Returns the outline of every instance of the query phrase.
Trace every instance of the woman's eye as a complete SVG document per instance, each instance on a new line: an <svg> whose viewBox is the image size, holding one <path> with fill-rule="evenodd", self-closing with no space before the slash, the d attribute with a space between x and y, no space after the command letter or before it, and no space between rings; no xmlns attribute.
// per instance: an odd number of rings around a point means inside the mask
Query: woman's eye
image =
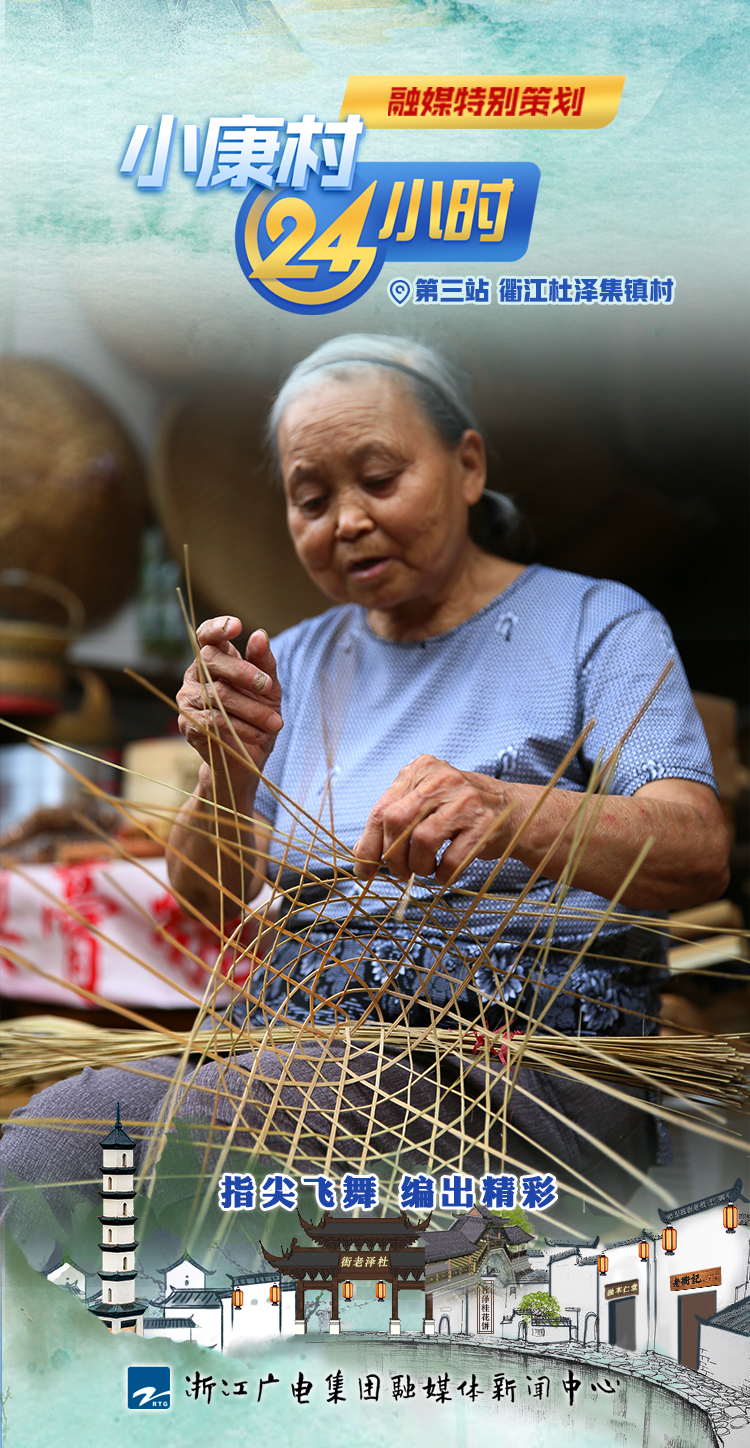
<svg viewBox="0 0 750 1448"><path fill-rule="evenodd" d="M299 501L297 505L300 510L305 514L309 516L314 516L323 511L326 505L326 499L323 495L315 497L306 498Z"/></svg>
<svg viewBox="0 0 750 1448"><path fill-rule="evenodd" d="M377 489L386 487L394 481L394 475L364 479L364 486L370 489Z"/></svg>

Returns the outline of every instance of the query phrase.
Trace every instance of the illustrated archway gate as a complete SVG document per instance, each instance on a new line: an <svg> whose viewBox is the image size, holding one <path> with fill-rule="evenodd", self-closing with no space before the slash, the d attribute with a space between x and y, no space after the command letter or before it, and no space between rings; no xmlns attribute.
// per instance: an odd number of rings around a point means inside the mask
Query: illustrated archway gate
<svg viewBox="0 0 750 1448"><path fill-rule="evenodd" d="M360 1280L386 1281L391 1287L391 1333L401 1332L398 1311L399 1289L425 1289L425 1250L417 1241L431 1220L431 1215L413 1224L404 1211L396 1216L369 1219L332 1216L327 1211L317 1225L306 1222L298 1211L300 1225L315 1245L300 1244L295 1236L287 1250L277 1257L260 1244L264 1256L269 1265L296 1282L295 1333L306 1332L304 1305L305 1293L309 1288L329 1290L331 1294L331 1333L340 1332L339 1290L341 1282ZM431 1319L431 1298L426 1301L425 1320Z"/></svg>

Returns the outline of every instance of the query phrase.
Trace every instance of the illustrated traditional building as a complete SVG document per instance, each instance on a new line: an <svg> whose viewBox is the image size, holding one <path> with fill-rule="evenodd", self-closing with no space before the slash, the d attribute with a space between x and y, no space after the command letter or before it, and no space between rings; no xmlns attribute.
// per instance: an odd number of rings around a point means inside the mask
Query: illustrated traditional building
<svg viewBox="0 0 750 1448"><path fill-rule="evenodd" d="M85 1270L69 1260L61 1262L55 1267L45 1272L47 1280L69 1291L85 1300L86 1296L86 1274Z"/></svg>
<svg viewBox="0 0 750 1448"><path fill-rule="evenodd" d="M301 1227L317 1246L300 1245L295 1237L281 1257L274 1255L261 1246L266 1262L282 1274L292 1278L296 1284L295 1333L306 1333L305 1292L310 1289L331 1291L331 1315L329 1330L332 1334L340 1333L339 1294L341 1288L346 1301L349 1286L356 1280L375 1280L377 1300L384 1300L390 1283L391 1305L389 1333L398 1334L402 1330L397 1308L399 1290L425 1290L425 1249L419 1243L420 1236L429 1224L430 1216L413 1225L403 1210L398 1216L367 1219L331 1216L327 1211L317 1225L306 1222L298 1212ZM422 1329L428 1333L435 1331L428 1303Z"/></svg>
<svg viewBox="0 0 750 1448"><path fill-rule="evenodd" d="M135 1297L136 1265L135 1217L134 1158L135 1143L122 1127L118 1102L115 1127L100 1144L102 1148L102 1188L100 1193L104 1214L98 1218L102 1226L102 1269L99 1274L102 1284L101 1298L89 1304L89 1311L102 1319L109 1331L129 1331L143 1336L143 1319L148 1303Z"/></svg>
<svg viewBox="0 0 750 1448"><path fill-rule="evenodd" d="M750 1236L747 1225L739 1222L738 1203L748 1203L742 1192L742 1181L738 1179L731 1188L670 1211L658 1210L662 1223L676 1233L674 1254L667 1256L660 1239L657 1243L658 1278L654 1330L654 1347L657 1352L666 1352L688 1367L698 1368L698 1327L700 1318L709 1318L749 1294L748 1271ZM736 1210L737 1226L727 1231L726 1221L735 1217L732 1209Z"/></svg>
<svg viewBox="0 0 750 1448"><path fill-rule="evenodd" d="M746 1220L741 1220L738 1205L747 1202L739 1179L729 1188L670 1210L659 1210L664 1232L646 1232L602 1246L596 1237L587 1242L548 1240L547 1287L565 1314L574 1318L573 1335L590 1344L597 1340L631 1351L663 1354L694 1370L710 1371L698 1358L703 1348L717 1370L711 1374L724 1380L722 1363L747 1349L747 1341L737 1344L736 1322L744 1323L742 1312L736 1318L728 1311L750 1296L750 1234ZM701 1323L711 1325L703 1339Z"/></svg>
<svg viewBox="0 0 750 1448"><path fill-rule="evenodd" d="M699 1371L745 1394L750 1394L750 1296L746 1296L740 1300L698 1323L698 1337Z"/></svg>
<svg viewBox="0 0 750 1448"><path fill-rule="evenodd" d="M190 1254L184 1252L181 1256L168 1266L159 1270L164 1283L164 1298L168 1298L173 1291L189 1289L206 1289L206 1277L216 1275L215 1269L206 1268L196 1261Z"/></svg>
<svg viewBox="0 0 750 1448"><path fill-rule="evenodd" d="M602 1321L597 1261L598 1235L588 1239L560 1238L551 1239L545 1238L547 1291L558 1303L562 1312L571 1322L573 1336L582 1342L595 1343Z"/></svg>
<svg viewBox="0 0 750 1448"><path fill-rule="evenodd" d="M270 1272L248 1273L230 1277L230 1286L221 1288L206 1287L206 1277L215 1275L215 1271L204 1267L187 1253L161 1271L164 1283L164 1294L151 1302L151 1310L144 1322L144 1336L196 1342L202 1346L232 1353L248 1342L263 1340L281 1333L290 1335L293 1330L293 1283L282 1283L278 1301L271 1301L271 1287L280 1285L278 1274Z"/></svg>
<svg viewBox="0 0 750 1448"><path fill-rule="evenodd" d="M197 1341L203 1346L222 1350L224 1346L223 1317L222 1293L213 1288L206 1288L206 1277L215 1275L214 1271L203 1266L187 1253L183 1253L177 1260L160 1270L164 1285L163 1296L151 1302L151 1311L144 1323L144 1337L166 1337L176 1341Z"/></svg>
<svg viewBox="0 0 750 1448"><path fill-rule="evenodd" d="M294 1282L282 1280L278 1273L266 1271L240 1274L230 1277L230 1287L226 1294L222 1294L223 1302L225 1342L231 1343L231 1351L238 1351L247 1343L266 1339L279 1335L292 1335L294 1331L295 1303L296 1290Z"/></svg>
<svg viewBox="0 0 750 1448"><path fill-rule="evenodd" d="M537 1273L528 1258L528 1243L534 1240L532 1234L494 1214L482 1205L477 1205L457 1216L453 1226L445 1230L427 1230L423 1237L426 1264L425 1283L427 1307L426 1316L431 1317L438 1328L452 1333L491 1334L499 1331L499 1321L509 1298L538 1281L546 1284L546 1273Z"/></svg>
<svg viewBox="0 0 750 1448"><path fill-rule="evenodd" d="M737 1204L746 1202L739 1178L732 1187L670 1210L658 1210L665 1232L647 1232L606 1245L589 1257L578 1253L576 1265L550 1257L550 1291L562 1302L563 1270L568 1269L565 1282L566 1302L576 1302L588 1318L589 1330L583 1325L579 1336L593 1340L592 1328L598 1323L600 1340L631 1351L651 1351L669 1356L695 1371L699 1365L699 1328L701 1319L708 1319L748 1294L748 1250L750 1235L745 1224L732 1225ZM606 1258L606 1273L599 1271L601 1258ZM576 1280L581 1283L576 1296Z"/></svg>
<svg viewBox="0 0 750 1448"><path fill-rule="evenodd" d="M520 1233L479 1205L463 1215L446 1232L425 1232L427 1309L441 1331L545 1341L572 1338L590 1345L605 1343L633 1352L662 1354L744 1392L750 1385L750 1235L740 1179L730 1188L660 1214L664 1232L646 1232L605 1245L594 1238L545 1239L543 1249L527 1249ZM544 1289L559 1304L561 1319L557 1324L520 1316L517 1305L509 1314L498 1315L498 1298Z"/></svg>

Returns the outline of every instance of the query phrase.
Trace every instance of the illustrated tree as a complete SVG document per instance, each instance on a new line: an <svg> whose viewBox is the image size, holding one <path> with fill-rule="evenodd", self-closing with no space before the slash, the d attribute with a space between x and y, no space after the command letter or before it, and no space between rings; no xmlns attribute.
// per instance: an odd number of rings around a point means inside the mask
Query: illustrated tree
<svg viewBox="0 0 750 1448"><path fill-rule="evenodd" d="M537 1234L535 1229L529 1218L520 1206L516 1206L511 1209L502 1210L492 1212L506 1225L511 1225L516 1226L527 1232L535 1239Z"/></svg>
<svg viewBox="0 0 750 1448"><path fill-rule="evenodd" d="M525 1294L518 1306L518 1311L527 1323L531 1320L544 1323L551 1326L557 1326L561 1318L560 1306L556 1299L544 1291L538 1291Z"/></svg>

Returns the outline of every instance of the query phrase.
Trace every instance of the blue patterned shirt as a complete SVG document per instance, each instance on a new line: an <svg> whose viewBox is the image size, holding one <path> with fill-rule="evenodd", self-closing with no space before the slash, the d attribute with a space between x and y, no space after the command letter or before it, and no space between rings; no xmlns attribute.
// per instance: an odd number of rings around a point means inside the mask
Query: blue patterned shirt
<svg viewBox="0 0 750 1448"><path fill-rule="evenodd" d="M342 606L299 624L272 641L282 687L284 723L257 794L256 808L277 831L271 853L284 865L280 883L290 889L307 859L307 882L292 919L305 938L279 947L273 960L301 981L316 965L315 945L330 942L343 915L352 917L337 948L343 968L329 967L316 979L316 1020L334 1020L334 1007L319 1002L344 994L340 1009L356 1017L372 992L352 990L351 972L372 988L397 971L399 995L420 995L420 977L427 972L430 1001L455 990L469 958L485 1005L497 1002L500 1022L530 1000L530 983L544 970L538 1010L593 929L607 902L584 890L570 890L560 908L544 958L538 953L561 889L551 880L539 879L522 907L497 934L510 903L531 877L527 866L510 858L499 872L483 905L467 914L467 891L478 891L494 864L476 860L434 909L435 881L416 881L402 922L391 917L377 930L372 922L400 897L404 886L380 874L364 897L355 882L334 881L335 861L329 833L351 849L359 837L369 811L403 767L420 754L435 755L456 767L523 784L546 785L589 719L597 721L556 787L582 793L598 760L611 755L669 660L675 664L654 701L626 739L614 764L609 792L628 796L653 779L684 778L715 786L707 741L668 627L646 600L624 586L532 565L485 607L445 634L419 641L388 641L371 632L363 608ZM631 925L622 918L606 923L546 1019L560 1030L641 1032L642 1024L627 1012L655 1014L666 944L656 915L652 929ZM447 931L459 926L459 951L429 974ZM290 995L283 1009L301 1017L310 1012L302 989ZM307 814L277 801L265 781L273 782ZM461 998L470 1014L477 1004L468 990ZM280 993L266 980L266 1005ZM322 880L320 890L309 884L309 871ZM388 997L379 1006L388 1015Z"/></svg>

